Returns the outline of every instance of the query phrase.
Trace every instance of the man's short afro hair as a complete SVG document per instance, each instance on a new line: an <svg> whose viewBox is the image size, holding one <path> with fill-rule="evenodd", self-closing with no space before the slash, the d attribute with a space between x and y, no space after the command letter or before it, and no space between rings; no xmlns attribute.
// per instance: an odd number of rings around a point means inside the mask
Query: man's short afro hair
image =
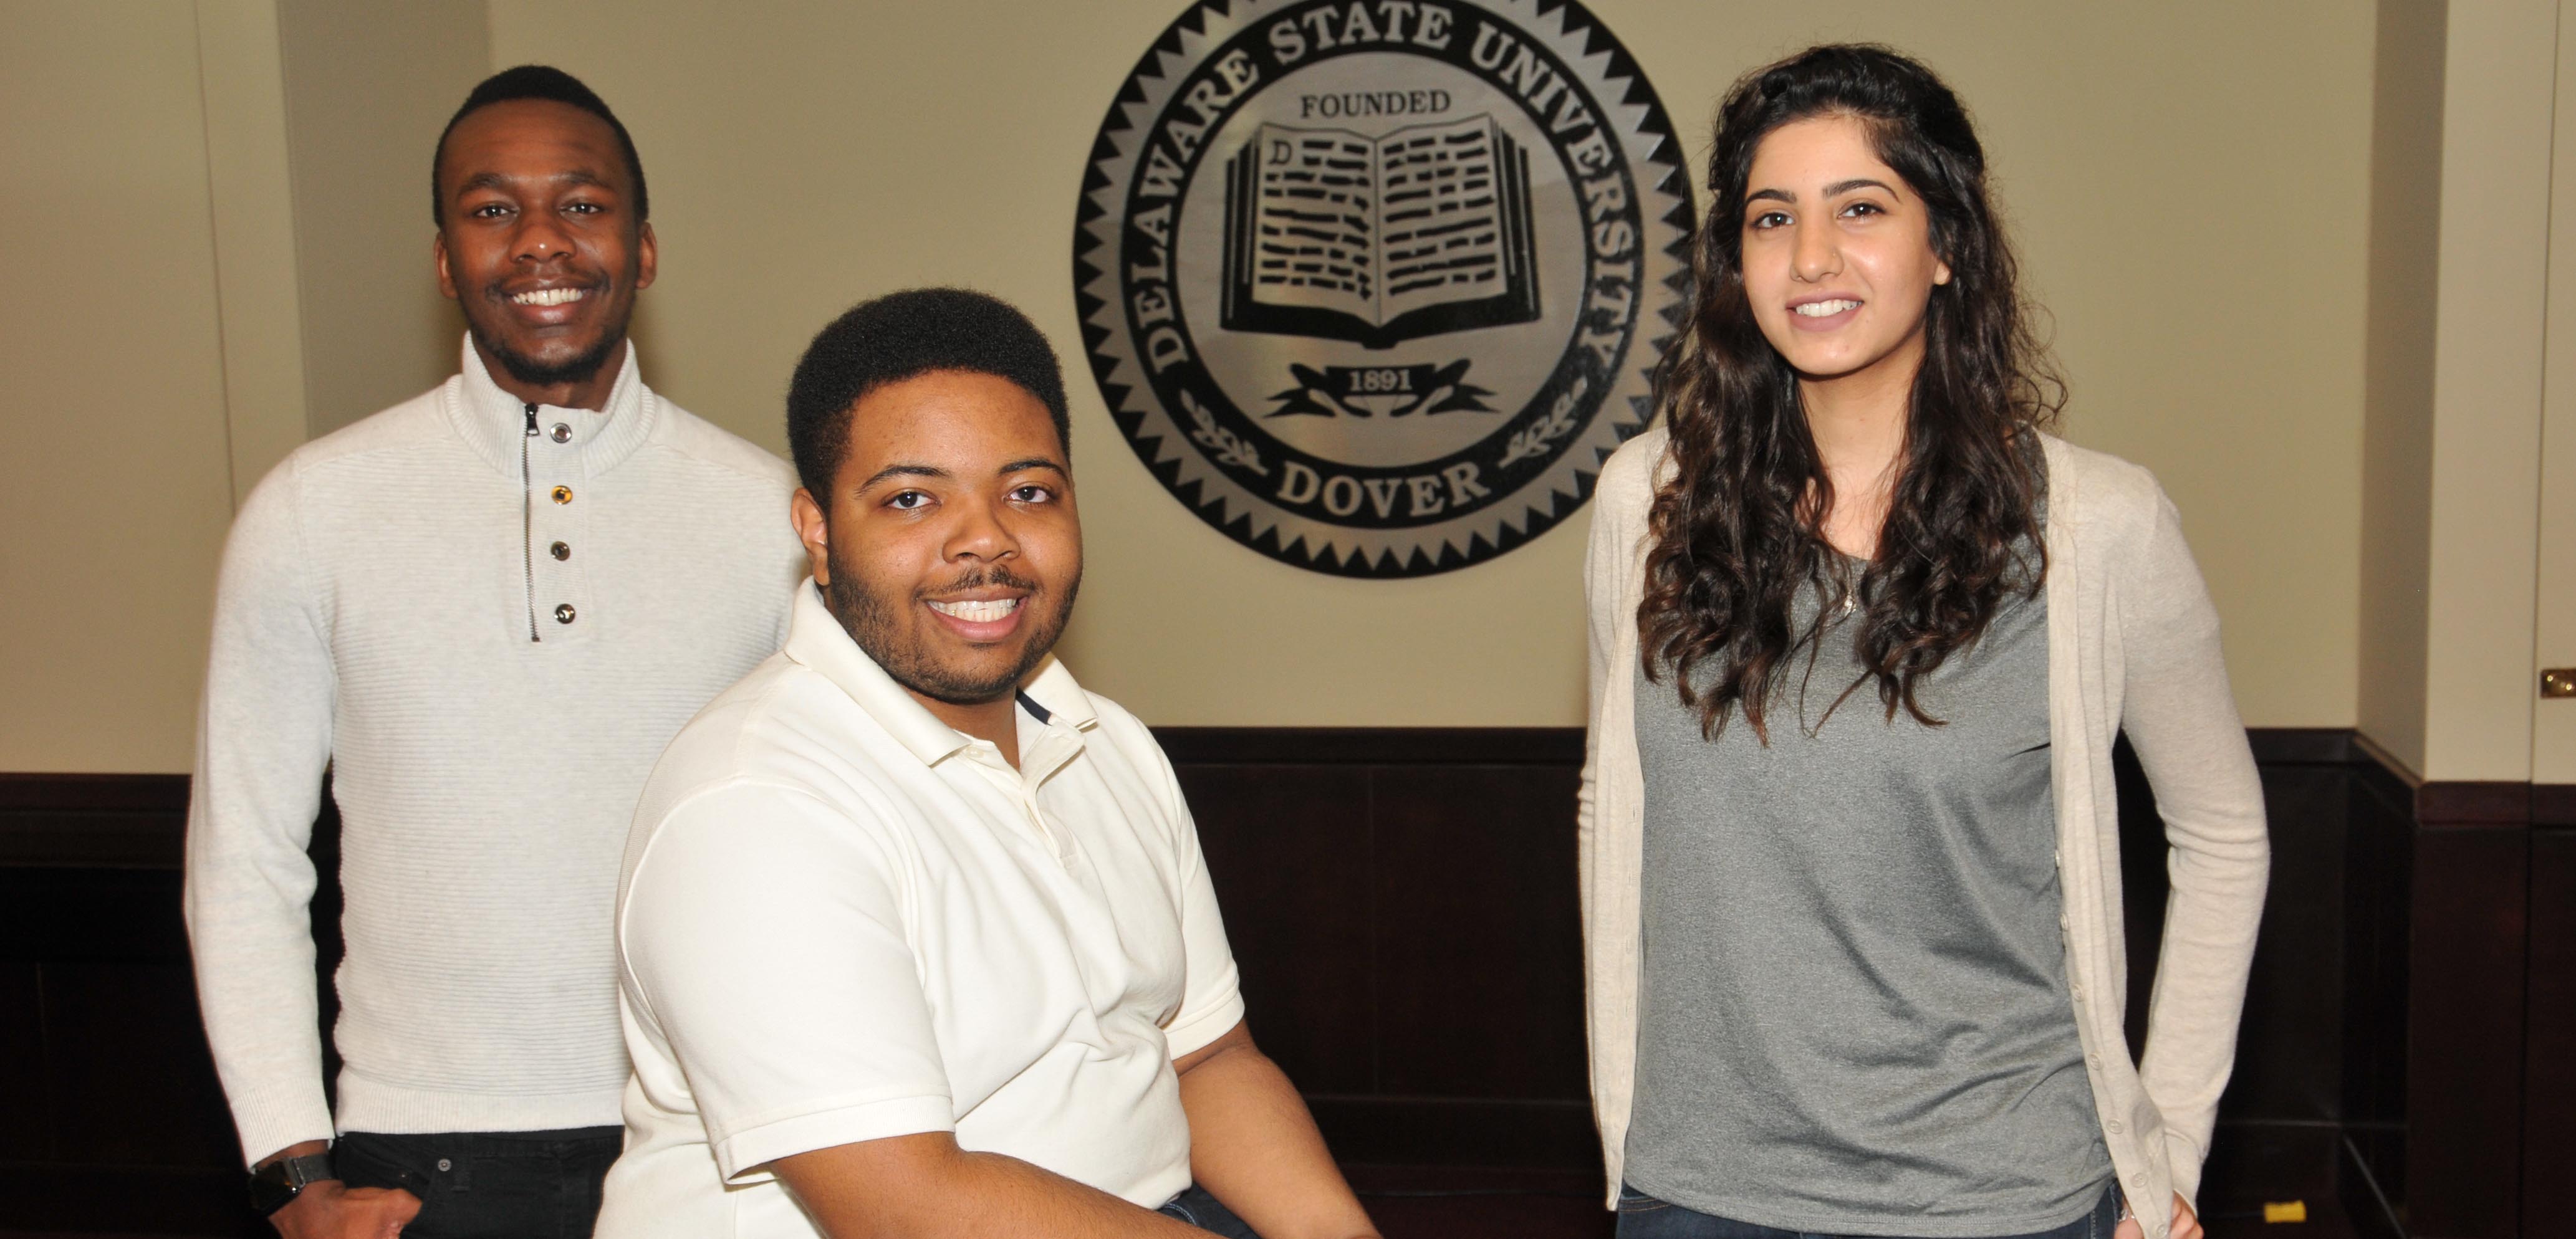
<svg viewBox="0 0 2576 1239"><path fill-rule="evenodd" d="M787 400L787 435L800 482L827 511L831 505L832 485L845 452L853 406L872 390L934 371L959 370L996 376L1020 386L1047 407L1064 450L1070 455L1069 414L1059 360L1042 332L1018 309L988 294L954 287L899 291L863 303L846 312L816 335L795 369Z"/></svg>
<svg viewBox="0 0 2576 1239"><path fill-rule="evenodd" d="M574 76L552 66L529 64L506 69L487 77L474 88L443 129L433 155L433 223L443 225L444 204L438 180L443 162L445 144L454 128L468 116L485 107L504 102L533 99L563 103L597 116L611 128L631 181L632 207L630 218L639 224L649 220L649 198L639 156L627 129L597 94Z"/></svg>

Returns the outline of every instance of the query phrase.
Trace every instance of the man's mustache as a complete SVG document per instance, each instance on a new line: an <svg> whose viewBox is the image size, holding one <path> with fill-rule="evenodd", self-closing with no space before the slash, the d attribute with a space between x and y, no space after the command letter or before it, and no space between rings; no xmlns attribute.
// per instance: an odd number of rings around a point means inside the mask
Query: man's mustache
<svg viewBox="0 0 2576 1239"><path fill-rule="evenodd" d="M1041 589L1037 583L1017 576L1004 567L995 566L970 570L956 579L942 586L921 591L924 597L995 586L1037 592Z"/></svg>

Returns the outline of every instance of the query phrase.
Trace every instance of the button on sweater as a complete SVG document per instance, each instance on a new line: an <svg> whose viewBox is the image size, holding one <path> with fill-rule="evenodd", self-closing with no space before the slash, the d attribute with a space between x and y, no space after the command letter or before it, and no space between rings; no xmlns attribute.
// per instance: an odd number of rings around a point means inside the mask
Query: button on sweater
<svg viewBox="0 0 2576 1239"><path fill-rule="evenodd" d="M778 459L658 398L640 381L632 347L602 411L524 405L492 382L469 344L461 373L437 389L300 448L264 479L234 520L220 577L189 823L185 906L208 1035L248 1159L335 1131L324 1093L308 905L319 879L306 853L327 766L342 822L345 957L337 972L338 1129L401 1132L552 1129L617 1123L627 1064L618 1023L611 918L621 852L637 794L658 753L699 708L779 646L803 556L787 521L793 473Z"/></svg>

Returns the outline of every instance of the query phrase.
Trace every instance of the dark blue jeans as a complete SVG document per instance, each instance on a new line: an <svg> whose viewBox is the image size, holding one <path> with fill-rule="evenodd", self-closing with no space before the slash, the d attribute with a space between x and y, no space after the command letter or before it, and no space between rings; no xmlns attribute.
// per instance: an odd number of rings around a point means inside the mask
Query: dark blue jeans
<svg viewBox="0 0 2576 1239"><path fill-rule="evenodd" d="M1618 1206L1617 1239L1836 1239L1840 1237L1804 1233L1748 1223L1701 1213L1656 1199L1623 1183ZM2111 1239L2119 1215L2117 1190L2106 1188L2099 1202L2086 1215L2055 1229L1994 1239Z"/></svg>
<svg viewBox="0 0 2576 1239"><path fill-rule="evenodd" d="M402 1232L410 1239L589 1239L601 1204L603 1177L622 1149L622 1127L606 1127L532 1132L412 1134L346 1133L333 1148L334 1167L349 1187L402 1187L422 1199L422 1211Z"/></svg>
<svg viewBox="0 0 2576 1239"><path fill-rule="evenodd" d="M1158 1209L1158 1212L1228 1239L1262 1239L1259 1235L1217 1199L1194 1184Z"/></svg>

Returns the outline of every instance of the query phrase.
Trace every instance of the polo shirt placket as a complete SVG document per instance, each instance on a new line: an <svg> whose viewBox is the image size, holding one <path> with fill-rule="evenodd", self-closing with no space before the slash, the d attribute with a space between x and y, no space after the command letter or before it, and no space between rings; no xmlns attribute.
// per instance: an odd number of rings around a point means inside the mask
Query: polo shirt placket
<svg viewBox="0 0 2576 1239"><path fill-rule="evenodd" d="M1035 744L1028 743L1024 731L1020 767L1013 768L990 741L971 738L957 751L965 755L974 767L1016 803L1037 837L1060 864L1070 871L1079 861L1079 846L1073 832L1060 823L1050 821L1038 797L1044 783L1082 752L1081 723L1056 723L1055 713L1022 692L1018 703L1020 715L1039 725Z"/></svg>
<svg viewBox="0 0 2576 1239"><path fill-rule="evenodd" d="M1078 718L1050 709L1024 691L1018 695L1021 763L1015 770L987 739L961 737L966 743L934 766L963 759L1011 799L1059 870L1032 876L1057 896L1057 913L1071 940L1071 961L1086 991L1104 1006L1113 1000L1115 979L1130 969L1112 901L1099 873L1087 865L1078 833L1046 808L1041 796L1047 782L1085 752L1084 731L1097 723L1087 712Z"/></svg>

